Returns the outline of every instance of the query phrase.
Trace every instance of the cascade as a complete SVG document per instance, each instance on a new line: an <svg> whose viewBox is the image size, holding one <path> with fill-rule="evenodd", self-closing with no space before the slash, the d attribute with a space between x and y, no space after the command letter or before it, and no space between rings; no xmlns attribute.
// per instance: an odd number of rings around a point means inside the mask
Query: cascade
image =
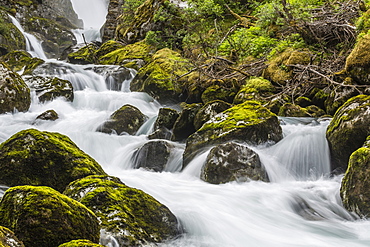
<svg viewBox="0 0 370 247"><path fill-rule="evenodd" d="M329 171L328 150L325 138L325 131L328 121L317 122L313 119L291 118L281 118L284 137L282 141L270 147L251 147L260 157L272 181L268 183L255 181L240 183L235 182L219 185L209 184L200 180L199 174L207 156L209 149L194 158L184 170L180 169L185 144L173 142L174 148L164 173L156 173L140 169L133 169L132 156L137 149L149 141L147 137L161 105L147 94L129 91L128 86L136 71L124 71L125 76L116 76L117 66L73 65L49 59L45 64L34 72L43 76L56 76L70 80L74 87L75 98L73 102L67 102L61 98L57 98L50 102L40 103L33 99L29 111L0 115L0 143L21 130L31 128L61 133L68 136L84 151L97 160L108 174L119 177L126 185L143 190L168 207L179 219L186 232L182 237L157 245L163 247L216 247L220 246L242 247L246 246L255 247L310 247L314 246L327 247L362 247L369 246L370 238L370 220L360 220L342 207L339 193L341 176L327 177ZM136 106L150 119L135 136L125 135L106 134L95 131L112 113L126 103ZM60 117L57 121L42 121L35 123L35 117L49 109L54 109ZM113 247L119 246L115 239L102 233L101 242ZM0 187L0 196L6 188Z"/></svg>

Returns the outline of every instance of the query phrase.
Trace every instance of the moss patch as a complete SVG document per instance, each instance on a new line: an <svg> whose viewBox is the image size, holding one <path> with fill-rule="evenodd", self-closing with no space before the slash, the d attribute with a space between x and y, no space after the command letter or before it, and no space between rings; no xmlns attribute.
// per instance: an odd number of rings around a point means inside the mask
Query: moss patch
<svg viewBox="0 0 370 247"><path fill-rule="evenodd" d="M60 245L57 247L104 247L104 245L97 244L92 242L89 240L73 240L69 242Z"/></svg>

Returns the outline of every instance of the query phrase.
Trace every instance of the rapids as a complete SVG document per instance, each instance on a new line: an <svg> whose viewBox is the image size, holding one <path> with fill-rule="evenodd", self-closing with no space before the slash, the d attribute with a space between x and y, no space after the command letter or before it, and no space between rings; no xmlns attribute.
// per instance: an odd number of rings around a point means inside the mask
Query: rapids
<svg viewBox="0 0 370 247"><path fill-rule="evenodd" d="M329 120L289 118L280 118L285 139L270 147L260 146L251 148L257 152L271 179L270 183L252 181L244 183L233 182L221 185L213 185L199 180L199 173L209 151L199 154L182 172L180 168L185 143L172 143L176 146L164 172L156 173L140 169L133 169L132 157L136 149L149 141L147 135L150 131L158 111L162 106L146 93L130 92L128 84L135 75L135 71L130 71L129 76L121 81L117 81L106 72L118 67L108 66L103 69L94 69L94 65L74 65L54 60L48 60L45 66L38 70L39 75L53 75L70 80L74 87L74 102L67 102L60 97L51 102L39 103L33 91L32 105L27 113L10 113L0 115L0 144L19 131L30 128L61 133L67 135L83 150L99 162L108 174L119 177L126 185L143 190L164 204L178 217L186 233L178 238L158 246L165 247L337 247L351 247L370 246L370 221L363 219L345 210L342 206L339 194L341 176L330 177L329 151L325 137L325 131ZM136 106L150 118L137 136L106 134L95 131L112 113L126 103ZM57 121L34 121L38 115L49 109L53 109L60 115ZM116 241L103 238L104 242L111 241L106 246L117 247ZM5 188L0 186L0 197L2 192Z"/></svg>

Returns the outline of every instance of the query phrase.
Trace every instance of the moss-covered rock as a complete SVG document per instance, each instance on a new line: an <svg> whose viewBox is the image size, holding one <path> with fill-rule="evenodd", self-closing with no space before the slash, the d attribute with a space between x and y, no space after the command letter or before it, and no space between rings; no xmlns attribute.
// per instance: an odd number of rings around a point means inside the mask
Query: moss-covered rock
<svg viewBox="0 0 370 247"><path fill-rule="evenodd" d="M167 108L160 108L159 111L158 116L155 122L154 127L155 130L163 127L169 129L169 130L172 129L176 121L179 116L179 114L175 109Z"/></svg>
<svg viewBox="0 0 370 247"><path fill-rule="evenodd" d="M24 247L24 244L19 240L18 239L11 230L5 227L0 226L0 247Z"/></svg>
<svg viewBox="0 0 370 247"><path fill-rule="evenodd" d="M331 153L332 168L333 170L338 169L342 172L347 169L348 161L350 156L356 149L360 148L365 141L367 136L370 135L370 96L360 95L350 99L341 107L337 111L327 129L326 136L328 140Z"/></svg>
<svg viewBox="0 0 370 247"><path fill-rule="evenodd" d="M193 157L203 148L211 145L220 144L230 141L236 141L245 142L252 145L256 145L268 142L276 142L282 139L282 131L277 116L261 105L257 102L251 101L244 102L218 114L205 124L187 139L185 152L184 153L184 167L188 164Z"/></svg>
<svg viewBox="0 0 370 247"><path fill-rule="evenodd" d="M237 92L228 88L225 88L219 85L214 85L207 87L204 91L201 96L202 101L204 104L209 102L217 100L221 100L227 102L232 103L235 96Z"/></svg>
<svg viewBox="0 0 370 247"><path fill-rule="evenodd" d="M178 102L181 98L184 88L184 82L177 80L177 76L182 76L190 70L190 63L186 59L182 58L180 54L172 50L166 48L158 51L153 55L151 62L139 70L137 75L131 83L131 90L136 91L145 92L161 102L169 102L173 101Z"/></svg>
<svg viewBox="0 0 370 247"><path fill-rule="evenodd" d="M114 41L110 41L103 44L97 52L96 50L96 55L100 64L109 65L120 65L138 70L150 61L152 54L152 49L146 42L142 41L124 46L120 43Z"/></svg>
<svg viewBox="0 0 370 247"><path fill-rule="evenodd" d="M346 209L350 211L355 212L360 215L365 217L369 217L370 213L370 182L368 178L370 174L370 147L367 145L365 145L351 154L346 172L343 178L340 192L343 203Z"/></svg>
<svg viewBox="0 0 370 247"><path fill-rule="evenodd" d="M258 154L246 146L233 142L230 142L218 145L211 150L207 157L206 163L202 168L201 175L201 179L212 184L220 184L234 181L243 182L250 180L256 180L269 181L266 171L260 161Z"/></svg>
<svg viewBox="0 0 370 247"><path fill-rule="evenodd" d="M24 51L16 50L18 51L13 51L1 57L0 56L0 60L7 64L9 67L10 68L15 72L22 70L28 64L32 58L30 54L28 52Z"/></svg>
<svg viewBox="0 0 370 247"><path fill-rule="evenodd" d="M355 88L351 87L337 87L335 90L331 90L324 103L327 114L334 115L335 113L338 109L340 107L347 101L351 98L359 94L357 90ZM344 83L347 84L352 84L352 80L351 78L347 78Z"/></svg>
<svg viewBox="0 0 370 247"><path fill-rule="evenodd" d="M87 239L95 242L99 242L99 223L94 213L82 204L60 193L49 187L39 186L17 186L7 190L2 199L0 205L0 224L11 229L24 244L29 247L54 247L74 239Z"/></svg>
<svg viewBox="0 0 370 247"><path fill-rule="evenodd" d="M272 94L275 90L271 82L270 81L260 77L256 77L248 80L246 82L241 88L236 95L233 102L235 104L239 104L243 103L248 100L252 100L263 101L263 97L271 96Z"/></svg>
<svg viewBox="0 0 370 247"><path fill-rule="evenodd" d="M40 102L52 101L54 99L58 97L63 97L67 101L73 101L74 97L73 88L72 84L68 80L64 80L56 77L52 77L30 76L23 77L31 89L35 91L38 98Z"/></svg>
<svg viewBox="0 0 370 247"><path fill-rule="evenodd" d="M0 145L0 184L4 184L9 186L24 185L43 185L51 187L59 191L63 191L66 185L79 178L95 174L105 174L100 165L92 158L77 147L68 137L58 133L43 132L33 129L29 129L18 132Z"/></svg>
<svg viewBox="0 0 370 247"><path fill-rule="evenodd" d="M89 240L79 239L81 240L73 240L69 242L65 243L62 244L57 247L104 247L104 245L102 245L94 243Z"/></svg>
<svg viewBox="0 0 370 247"><path fill-rule="evenodd" d="M323 116L326 115L326 112L322 109L315 105L310 105L305 108L306 109L308 114L313 117L318 118Z"/></svg>
<svg viewBox="0 0 370 247"><path fill-rule="evenodd" d="M144 168L156 172L160 172L164 171L168 162L170 157L171 151L174 147L169 142L160 140L161 141L152 141L148 142L136 150L133 156L133 162L135 168Z"/></svg>
<svg viewBox="0 0 370 247"><path fill-rule="evenodd" d="M303 108L298 105L293 104L289 103L285 103L280 109L278 114L279 116L288 117L310 117L312 116L308 113L307 109Z"/></svg>
<svg viewBox="0 0 370 247"><path fill-rule="evenodd" d="M69 63L78 64L96 64L98 60L96 54L97 51L99 47L98 47L96 43L90 43L85 46L82 47L76 51L68 54L67 59L67 60Z"/></svg>
<svg viewBox="0 0 370 247"><path fill-rule="evenodd" d="M310 63L311 56L309 51L302 51L289 49L276 56L270 60L268 66L264 71L264 77L269 80L273 82L281 85L285 85L287 81L291 79L292 75L292 68L288 65L306 65Z"/></svg>
<svg viewBox="0 0 370 247"><path fill-rule="evenodd" d="M24 112L28 110L30 106L31 102L30 90L21 77L16 73L11 70L8 66L3 63L0 63L0 114L8 112L19 111Z"/></svg>
<svg viewBox="0 0 370 247"><path fill-rule="evenodd" d="M114 112L110 117L110 119L98 127L97 131L110 134L113 133L119 134L126 133L133 135L137 132L142 125L148 118L148 117L143 114L139 109L131 105L124 105L119 109Z"/></svg>
<svg viewBox="0 0 370 247"><path fill-rule="evenodd" d="M202 106L196 114L194 118L194 126L196 130L197 130L206 122L216 115L232 107L232 105L226 102L218 100L214 101L209 102Z"/></svg>
<svg viewBox="0 0 370 247"><path fill-rule="evenodd" d="M26 43L25 39L23 35L16 27L11 21L10 17L8 15L4 10L0 9L0 56L8 53L15 50L25 50L26 48Z"/></svg>
<svg viewBox="0 0 370 247"><path fill-rule="evenodd" d="M195 103L193 104L189 104L185 105L182 111L176 121L173 128L173 134L171 140L176 141L184 141L185 139L196 131L194 124L195 115L196 115L199 110L202 106L202 104L198 103L199 104Z"/></svg>
<svg viewBox="0 0 370 247"><path fill-rule="evenodd" d="M368 85L370 84L370 55L368 51L368 47L370 46L370 34L367 34L359 39L355 47L347 58L345 68L346 72L358 83Z"/></svg>
<svg viewBox="0 0 370 247"><path fill-rule="evenodd" d="M158 243L177 236L180 232L178 226L178 221L168 208L143 191L128 187L121 182L118 178L106 176L90 176L71 183L67 188L64 193L72 198L79 201L95 212L101 223L101 227L106 233L111 235L119 242L119 246L141 246L148 243Z"/></svg>
<svg viewBox="0 0 370 247"><path fill-rule="evenodd" d="M59 117L56 111L54 110L48 110L44 112L36 117L36 120L41 120L54 121L58 119Z"/></svg>

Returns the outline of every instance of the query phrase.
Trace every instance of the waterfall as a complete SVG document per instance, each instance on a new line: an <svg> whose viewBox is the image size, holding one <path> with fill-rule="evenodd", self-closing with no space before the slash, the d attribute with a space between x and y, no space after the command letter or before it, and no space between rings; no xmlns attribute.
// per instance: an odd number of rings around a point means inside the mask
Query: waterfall
<svg viewBox="0 0 370 247"><path fill-rule="evenodd" d="M329 170L328 157L329 153L325 137L325 131L328 121L317 121L313 119L295 118L281 118L284 139L271 147L250 147L258 153L272 181L268 183L257 181L241 183L235 182L219 185L210 184L200 180L199 175L210 149L202 151L181 173L179 168L185 143L176 143L164 172L156 173L140 169L133 169L132 156L135 151L149 141L147 136L162 105L145 93L130 92L128 84L136 72L115 66L75 65L53 60L49 60L35 71L40 76L55 76L70 80L74 87L74 102L67 102L62 98L57 98L50 102L40 103L34 98L29 111L10 114L0 114L0 144L19 131L30 128L60 133L68 136L80 148L95 159L107 173L120 178L126 185L143 190L168 207L178 218L185 230L185 234L176 239L156 245L162 247L245 247L314 247L364 247L370 244L370 221L360 219L343 208L339 194L342 176L327 177ZM126 104L132 104L150 118L138 135L120 135L100 133L95 131L113 112ZM41 121L35 123L36 116L52 108L58 113L59 117L56 121ZM115 239L102 233L101 242L113 247L117 246ZM5 189L0 186L0 197Z"/></svg>

